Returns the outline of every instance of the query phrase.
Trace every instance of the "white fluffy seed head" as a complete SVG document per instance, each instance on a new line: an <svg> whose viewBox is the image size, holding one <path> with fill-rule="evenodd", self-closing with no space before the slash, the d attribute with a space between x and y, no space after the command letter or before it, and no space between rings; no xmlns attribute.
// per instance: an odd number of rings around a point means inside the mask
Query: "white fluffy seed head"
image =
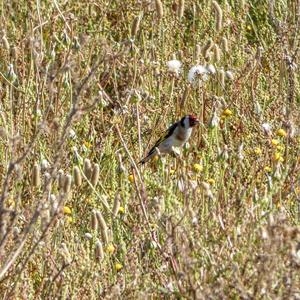
<svg viewBox="0 0 300 300"><path fill-rule="evenodd" d="M208 78L207 73L208 75L208 71L205 66L199 65L195 65L189 70L188 75L188 81L192 83L194 82L197 77L198 77L204 81L206 81Z"/></svg>
<svg viewBox="0 0 300 300"><path fill-rule="evenodd" d="M180 73L182 64L179 60L174 59L169 61L166 64L168 68L169 72L174 73L178 75Z"/></svg>

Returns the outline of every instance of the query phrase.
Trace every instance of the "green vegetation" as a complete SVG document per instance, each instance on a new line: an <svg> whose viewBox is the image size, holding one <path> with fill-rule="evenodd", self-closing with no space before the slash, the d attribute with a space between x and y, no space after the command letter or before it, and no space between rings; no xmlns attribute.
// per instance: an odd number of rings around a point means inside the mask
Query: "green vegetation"
<svg viewBox="0 0 300 300"><path fill-rule="evenodd" d="M214 1L170 0L139 1L12 0L1 2L0 95L0 299L147 299L298 299L300 283L300 191L299 70L299 2L290 0L274 1ZM136 164L170 124L189 113L197 115L202 124L194 130L189 142L179 153L155 159L143 166ZM211 74L197 75L188 71L195 65L210 66ZM182 63L180 73L173 63L175 59Z"/></svg>

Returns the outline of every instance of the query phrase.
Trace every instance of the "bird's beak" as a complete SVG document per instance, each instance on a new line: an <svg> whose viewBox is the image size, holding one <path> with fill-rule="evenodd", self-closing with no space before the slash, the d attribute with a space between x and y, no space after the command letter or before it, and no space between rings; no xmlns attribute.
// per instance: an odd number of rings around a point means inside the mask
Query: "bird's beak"
<svg viewBox="0 0 300 300"><path fill-rule="evenodd" d="M199 124L200 123L199 119L194 119L193 122L194 122L194 126Z"/></svg>

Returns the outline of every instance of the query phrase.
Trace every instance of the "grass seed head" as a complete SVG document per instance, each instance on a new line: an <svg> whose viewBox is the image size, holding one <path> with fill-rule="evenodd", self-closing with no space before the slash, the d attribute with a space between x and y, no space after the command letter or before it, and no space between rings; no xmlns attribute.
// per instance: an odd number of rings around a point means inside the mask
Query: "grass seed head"
<svg viewBox="0 0 300 300"><path fill-rule="evenodd" d="M41 182L40 171L40 167L36 162L33 167L32 176L32 184L35 188L36 187L40 186Z"/></svg>
<svg viewBox="0 0 300 300"><path fill-rule="evenodd" d="M97 185L99 178L100 169L99 164L95 163L93 167L91 179L91 184L95 187Z"/></svg>
<svg viewBox="0 0 300 300"><path fill-rule="evenodd" d="M179 0L178 11L178 15L179 19L183 19L182 18L184 14L184 12L185 0Z"/></svg>
<svg viewBox="0 0 300 300"><path fill-rule="evenodd" d="M226 87L225 86L225 71L222 69L221 68L218 72L218 80L221 87L222 88Z"/></svg>
<svg viewBox="0 0 300 300"><path fill-rule="evenodd" d="M135 17L135 18L132 24L131 31L131 38L134 38L138 32L140 27L141 17L142 16L139 16Z"/></svg>
<svg viewBox="0 0 300 300"><path fill-rule="evenodd" d="M214 58L216 62L219 62L221 59L221 50L219 46L217 45L219 44L215 44L214 47Z"/></svg>
<svg viewBox="0 0 300 300"><path fill-rule="evenodd" d="M92 175L92 167L91 162L90 160L86 158L84 161L84 166L83 170L84 174L89 181Z"/></svg>
<svg viewBox="0 0 300 300"><path fill-rule="evenodd" d="M157 15L159 19L162 19L164 14L163 4L162 4L161 0L155 0L155 3Z"/></svg>
<svg viewBox="0 0 300 300"><path fill-rule="evenodd" d="M96 210L93 210L92 212L91 223L91 227L93 231L97 231L98 229L98 221L97 217Z"/></svg>
<svg viewBox="0 0 300 300"><path fill-rule="evenodd" d="M72 180L72 176L69 174L68 174L65 176L63 190L65 194L66 192L66 194L70 192L71 188Z"/></svg>
<svg viewBox="0 0 300 300"><path fill-rule="evenodd" d="M120 206L120 199L118 194L115 196L113 208L113 212L112 214L114 218L118 215Z"/></svg>
<svg viewBox="0 0 300 300"><path fill-rule="evenodd" d="M10 46L6 36L7 35L3 35L2 40L2 44L4 48L5 49L9 51L10 50Z"/></svg>
<svg viewBox="0 0 300 300"><path fill-rule="evenodd" d="M218 1L214 1L213 0L212 5L215 11L216 19L216 29L217 31L221 31L222 27L223 17L223 13L221 8L217 2Z"/></svg>
<svg viewBox="0 0 300 300"><path fill-rule="evenodd" d="M222 46L223 50L225 53L229 53L229 48L228 39L225 37L223 37L222 40Z"/></svg>
<svg viewBox="0 0 300 300"><path fill-rule="evenodd" d="M75 166L73 172L74 181L75 185L79 187L82 183L82 179L80 170L78 166Z"/></svg>
<svg viewBox="0 0 300 300"><path fill-rule="evenodd" d="M60 169L58 172L58 186L59 190L62 190L64 188L65 176L63 170Z"/></svg>
<svg viewBox="0 0 300 300"><path fill-rule="evenodd" d="M200 58L201 52L201 48L200 44L198 44L195 46L194 55L194 60L197 64L198 63Z"/></svg>
<svg viewBox="0 0 300 300"><path fill-rule="evenodd" d="M104 257L103 245L102 244L100 240L98 238L95 245L95 259L99 262L103 261Z"/></svg>
<svg viewBox="0 0 300 300"><path fill-rule="evenodd" d="M109 239L108 238L108 228L103 216L100 211L97 210L96 213L97 218L100 229L102 240L104 244L107 244Z"/></svg>
<svg viewBox="0 0 300 300"><path fill-rule="evenodd" d="M212 48L214 45L214 43L212 39L210 38L203 48L202 50L202 54L205 59L208 59L210 56L210 52Z"/></svg>

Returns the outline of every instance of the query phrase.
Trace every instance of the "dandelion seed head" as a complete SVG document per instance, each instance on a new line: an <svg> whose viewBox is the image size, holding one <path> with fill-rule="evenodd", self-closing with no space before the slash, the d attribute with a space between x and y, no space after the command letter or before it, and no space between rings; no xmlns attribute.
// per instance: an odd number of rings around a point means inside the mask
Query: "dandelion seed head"
<svg viewBox="0 0 300 300"><path fill-rule="evenodd" d="M208 75L208 71L207 68L201 65L195 65L189 70L188 75L188 81L192 83L194 82L196 78L200 76L200 80L201 78L204 82L205 81L208 79L207 73Z"/></svg>
<svg viewBox="0 0 300 300"><path fill-rule="evenodd" d="M169 72L174 73L178 75L181 71L181 69L182 63L178 60L175 59L168 61L166 64L168 68Z"/></svg>

